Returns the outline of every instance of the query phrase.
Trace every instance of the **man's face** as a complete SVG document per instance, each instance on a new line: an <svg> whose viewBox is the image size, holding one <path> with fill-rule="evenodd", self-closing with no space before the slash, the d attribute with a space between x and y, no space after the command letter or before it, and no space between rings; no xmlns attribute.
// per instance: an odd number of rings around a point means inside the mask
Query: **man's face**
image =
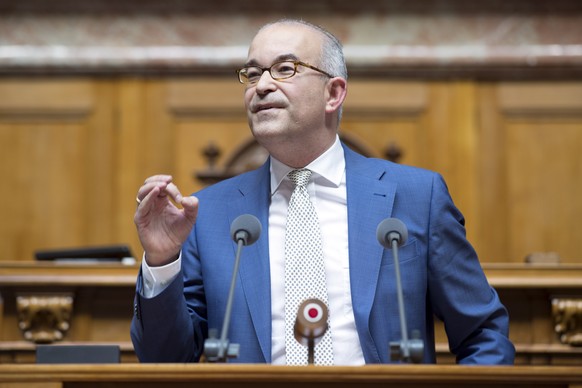
<svg viewBox="0 0 582 388"><path fill-rule="evenodd" d="M273 145L299 138L309 141L319 131L323 131L325 123L325 85L329 78L309 68L298 66L297 72L293 77L278 81L274 80L266 70L258 82L245 88L245 103L250 127L257 141L268 149L269 145ZM265 29L256 36L250 47L246 65L269 67L274 63L283 60L299 60L317 67L321 66L320 61L322 38L318 32L305 26L293 24L276 24Z"/></svg>

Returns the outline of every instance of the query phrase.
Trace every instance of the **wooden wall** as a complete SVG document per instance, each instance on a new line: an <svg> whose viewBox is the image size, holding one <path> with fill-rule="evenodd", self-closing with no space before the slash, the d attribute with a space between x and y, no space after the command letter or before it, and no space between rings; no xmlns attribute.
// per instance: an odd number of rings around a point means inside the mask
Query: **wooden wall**
<svg viewBox="0 0 582 388"><path fill-rule="evenodd" d="M216 164L221 167L243 143L252 141L242 102L243 89L234 77L136 77L57 76L0 78L0 256L0 261L31 260L36 249L121 243L128 243L137 255L141 255L133 224L136 191L146 177L156 173L171 173L184 194L193 192L204 185L193 176L209 166L202 152L210 143L222 150ZM402 151L401 162L436 170L444 175L454 199L467 218L467 231L483 262L522 262L527 254L539 251L556 251L565 263L582 261L582 121L582 81L560 81L396 80L385 77L351 77L341 132L364 147L372 156L383 157L390 144Z"/></svg>

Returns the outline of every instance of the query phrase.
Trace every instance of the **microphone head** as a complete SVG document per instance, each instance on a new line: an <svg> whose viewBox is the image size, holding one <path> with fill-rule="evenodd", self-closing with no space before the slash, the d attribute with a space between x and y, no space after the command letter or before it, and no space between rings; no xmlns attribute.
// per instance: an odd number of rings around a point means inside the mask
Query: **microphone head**
<svg viewBox="0 0 582 388"><path fill-rule="evenodd" d="M262 229L260 221L254 216L249 214L244 214L239 216L232 222L230 231L232 239L236 242L239 240L243 240L243 245L250 245L257 241L260 236Z"/></svg>
<svg viewBox="0 0 582 388"><path fill-rule="evenodd" d="M388 249L392 249L392 241L397 239L398 246L402 246L406 241L408 237L408 232L406 227L403 222L396 218L386 218L378 225L376 234L378 240L381 245Z"/></svg>
<svg viewBox="0 0 582 388"><path fill-rule="evenodd" d="M294 327L294 334L297 341L303 345L307 346L310 339L317 343L325 333L328 328L328 309L325 303L318 299L307 299L299 306Z"/></svg>

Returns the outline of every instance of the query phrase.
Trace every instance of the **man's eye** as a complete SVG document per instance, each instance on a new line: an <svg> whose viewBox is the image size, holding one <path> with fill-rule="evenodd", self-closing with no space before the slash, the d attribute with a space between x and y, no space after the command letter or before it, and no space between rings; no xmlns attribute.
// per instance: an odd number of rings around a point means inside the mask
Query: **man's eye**
<svg viewBox="0 0 582 388"><path fill-rule="evenodd" d="M276 71L278 74L285 75L290 75L294 73L295 69L294 64L292 63L282 63L276 66Z"/></svg>
<svg viewBox="0 0 582 388"><path fill-rule="evenodd" d="M260 78L262 71L258 69L254 68L248 68L245 73L247 78L251 80L254 79Z"/></svg>

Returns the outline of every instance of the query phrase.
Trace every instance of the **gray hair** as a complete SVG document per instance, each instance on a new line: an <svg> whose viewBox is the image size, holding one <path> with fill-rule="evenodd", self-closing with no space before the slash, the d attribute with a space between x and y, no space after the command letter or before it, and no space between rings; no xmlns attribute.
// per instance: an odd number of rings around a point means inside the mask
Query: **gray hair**
<svg viewBox="0 0 582 388"><path fill-rule="evenodd" d="M315 30L319 32L323 35L324 39L322 46L321 58L319 64L313 64L330 74L336 76L346 79L348 78L347 68L343 52L343 46L337 37L327 30L322 27L301 19L293 19L285 18L267 24L262 27L259 32L268 27L278 24L297 24L305 26Z"/></svg>

